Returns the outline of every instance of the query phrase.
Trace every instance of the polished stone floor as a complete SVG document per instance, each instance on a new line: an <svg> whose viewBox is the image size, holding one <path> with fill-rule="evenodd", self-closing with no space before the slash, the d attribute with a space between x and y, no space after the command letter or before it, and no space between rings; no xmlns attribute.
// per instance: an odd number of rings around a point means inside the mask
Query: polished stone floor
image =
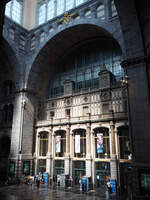
<svg viewBox="0 0 150 200"><path fill-rule="evenodd" d="M66 190L60 189L54 188L56 189L49 188L45 186L40 186L40 188L35 187L37 186L25 185L18 185L20 186L12 185L14 186L9 186L1 187L0 190L0 200L60 200L58 199L65 200L102 200L106 199L104 197L100 197L96 195L83 194L78 191L77 192L73 191Z"/></svg>

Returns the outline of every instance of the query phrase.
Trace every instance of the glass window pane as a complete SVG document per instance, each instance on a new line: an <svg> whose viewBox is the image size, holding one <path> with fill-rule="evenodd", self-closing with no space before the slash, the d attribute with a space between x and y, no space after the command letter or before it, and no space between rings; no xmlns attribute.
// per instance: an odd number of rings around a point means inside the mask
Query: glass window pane
<svg viewBox="0 0 150 200"><path fill-rule="evenodd" d="M74 0L66 0L66 11L73 8L74 2Z"/></svg>
<svg viewBox="0 0 150 200"><path fill-rule="evenodd" d="M6 4L5 15L9 17L10 17L10 13L11 7L12 2L10 2Z"/></svg>
<svg viewBox="0 0 150 200"><path fill-rule="evenodd" d="M54 0L50 0L48 4L47 13L47 20L49 20L53 18L54 16L55 7Z"/></svg>
<svg viewBox="0 0 150 200"><path fill-rule="evenodd" d="M63 13L64 11L64 0L57 0L57 15L59 15Z"/></svg>
<svg viewBox="0 0 150 200"><path fill-rule="evenodd" d="M19 3L15 0L14 0L13 4L12 13L12 18L15 22L20 23L21 23L21 11L22 7L21 9L21 4Z"/></svg>
<svg viewBox="0 0 150 200"><path fill-rule="evenodd" d="M44 5L40 6L39 11L39 25L45 22L46 8L46 4L42 4Z"/></svg>
<svg viewBox="0 0 150 200"><path fill-rule="evenodd" d="M115 5L114 0L112 2L112 17L116 16L117 15L117 11Z"/></svg>
<svg viewBox="0 0 150 200"><path fill-rule="evenodd" d="M77 6L83 3L85 1L81 0L76 0L76 6Z"/></svg>

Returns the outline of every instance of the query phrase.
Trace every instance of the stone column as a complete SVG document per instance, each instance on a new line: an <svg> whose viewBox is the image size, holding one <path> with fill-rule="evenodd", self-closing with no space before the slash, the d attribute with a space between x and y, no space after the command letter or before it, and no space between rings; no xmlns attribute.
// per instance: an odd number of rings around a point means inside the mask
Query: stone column
<svg viewBox="0 0 150 200"><path fill-rule="evenodd" d="M73 132L70 132L70 174L72 177L72 162L74 155L74 145Z"/></svg>
<svg viewBox="0 0 150 200"><path fill-rule="evenodd" d="M36 138L36 142L35 155L34 154L35 160L35 169L34 167L35 172L34 172L36 176L38 172L38 158L39 154L40 142L40 136L38 132L37 131Z"/></svg>
<svg viewBox="0 0 150 200"><path fill-rule="evenodd" d="M66 147L65 162L65 174L68 175L70 174L70 128L68 124L66 134Z"/></svg>
<svg viewBox="0 0 150 200"><path fill-rule="evenodd" d="M48 150L46 162L46 170L50 177L51 180L52 176L51 178L51 172L52 162L51 164L52 160L52 127L50 127L49 131L48 146Z"/></svg>
<svg viewBox="0 0 150 200"><path fill-rule="evenodd" d="M54 152L56 152L56 148L55 145L56 147L55 137L55 133L56 132L52 131L52 156L51 169L51 177L53 177L54 171L54 161L56 153Z"/></svg>
<svg viewBox="0 0 150 200"><path fill-rule="evenodd" d="M110 142L111 140L110 145L111 160L110 162L111 178L112 179L118 180L117 179L117 162L116 151L115 136L114 123L112 122L110 122L110 130L109 128L110 132L109 134L110 138Z"/></svg>
<svg viewBox="0 0 150 200"><path fill-rule="evenodd" d="M93 130L91 133L91 152L92 162L91 160L92 164L92 176L91 174L92 178L93 190L95 187L95 180L94 175L95 177L95 170L94 169L95 165L94 167L95 163L94 161L95 157L95 134Z"/></svg>
<svg viewBox="0 0 150 200"><path fill-rule="evenodd" d="M91 177L92 173L91 172L91 165L92 167L91 162L91 126L89 122L87 125L86 140L86 175L87 177Z"/></svg>

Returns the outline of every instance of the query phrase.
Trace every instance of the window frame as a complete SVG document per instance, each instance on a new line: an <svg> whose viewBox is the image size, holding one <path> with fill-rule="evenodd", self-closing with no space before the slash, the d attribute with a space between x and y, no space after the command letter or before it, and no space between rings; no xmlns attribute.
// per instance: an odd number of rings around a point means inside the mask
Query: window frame
<svg viewBox="0 0 150 200"><path fill-rule="evenodd" d="M23 20L24 10L24 0L18 0L20 1L16 0L10 0L12 1L8 2L9 5L10 3L10 11L8 12L10 12L9 16L7 15L6 14L6 10L5 11L5 16L11 19L16 23L20 25L23 24ZM19 22L13 18L13 14L15 2L18 2L16 3L20 4L20 22ZM7 5L6 3L6 8L7 10Z"/></svg>

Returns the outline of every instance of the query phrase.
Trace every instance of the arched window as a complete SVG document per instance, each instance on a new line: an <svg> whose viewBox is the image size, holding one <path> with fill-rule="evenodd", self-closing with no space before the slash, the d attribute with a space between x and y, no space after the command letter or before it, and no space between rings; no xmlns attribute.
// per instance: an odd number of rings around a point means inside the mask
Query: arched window
<svg viewBox="0 0 150 200"><path fill-rule="evenodd" d="M6 4L5 13L6 16L10 17L11 15L10 16L12 3L11 1Z"/></svg>
<svg viewBox="0 0 150 200"><path fill-rule="evenodd" d="M48 3L47 10L47 20L49 20L53 18L54 16L55 9L55 5L54 0L50 0Z"/></svg>
<svg viewBox="0 0 150 200"><path fill-rule="evenodd" d="M85 158L86 154L86 131L83 129L78 129L74 131L74 157L83 158Z"/></svg>
<svg viewBox="0 0 150 200"><path fill-rule="evenodd" d="M99 5L97 8L97 18L99 18L103 20L105 19L105 12L104 5Z"/></svg>
<svg viewBox="0 0 150 200"><path fill-rule="evenodd" d="M131 148L129 136L129 128L126 126L122 127L119 127L118 129L119 143L120 155L120 159L129 159L130 161L131 157Z"/></svg>
<svg viewBox="0 0 150 200"><path fill-rule="evenodd" d="M6 4L6 6L5 15L11 18L13 18L11 19L18 23L21 24L22 20L22 13L23 7L22 3L17 0L13 0L11 1Z"/></svg>
<svg viewBox="0 0 150 200"><path fill-rule="evenodd" d="M38 8L38 19L37 21L39 26L47 21L52 19L57 16L62 14L71 9L78 6L83 3L87 1L88 0L48 0L44 1L39 1ZM86 16L89 17L90 17L90 12L88 12ZM8 9L6 10L9 10L9 6Z"/></svg>
<svg viewBox="0 0 150 200"><path fill-rule="evenodd" d="M106 158L104 159L110 158L110 151L109 136L109 129L107 128L105 128L101 127L103 128L98 128L94 129L95 146L95 157L98 158Z"/></svg>
<svg viewBox="0 0 150 200"><path fill-rule="evenodd" d="M46 156L46 155L48 151L48 133L47 132L44 132L40 133L40 153L39 151L40 156Z"/></svg>
<svg viewBox="0 0 150 200"><path fill-rule="evenodd" d="M115 5L114 0L112 0L111 3L111 5L112 17L116 16L117 14L116 6Z"/></svg>
<svg viewBox="0 0 150 200"><path fill-rule="evenodd" d="M59 131L57 131L56 134L56 141L55 139L56 143L56 157L64 157L65 156L66 148L66 132L61 130Z"/></svg>
<svg viewBox="0 0 150 200"><path fill-rule="evenodd" d="M40 43L42 43L44 41L45 37L45 32L42 32L40 35Z"/></svg>
<svg viewBox="0 0 150 200"><path fill-rule="evenodd" d="M102 107L102 114L104 115L105 114L109 114L109 104L103 104Z"/></svg>

